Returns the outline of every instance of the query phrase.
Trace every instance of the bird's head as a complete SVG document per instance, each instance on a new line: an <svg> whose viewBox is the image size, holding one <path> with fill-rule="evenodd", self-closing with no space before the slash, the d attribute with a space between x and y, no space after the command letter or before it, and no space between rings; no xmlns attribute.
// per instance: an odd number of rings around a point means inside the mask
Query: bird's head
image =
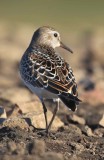
<svg viewBox="0 0 104 160"><path fill-rule="evenodd" d="M72 53L74 52L68 47L64 44L62 43L59 32L58 32L53 28L45 26L44 26L42 27L41 27L35 31L33 36L32 38L31 45L46 45L53 48L60 47L61 47L67 50Z"/></svg>

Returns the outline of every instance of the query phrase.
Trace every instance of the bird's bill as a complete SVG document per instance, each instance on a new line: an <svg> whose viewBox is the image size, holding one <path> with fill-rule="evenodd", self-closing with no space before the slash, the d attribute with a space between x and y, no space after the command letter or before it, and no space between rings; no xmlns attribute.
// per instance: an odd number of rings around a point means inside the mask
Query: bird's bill
<svg viewBox="0 0 104 160"><path fill-rule="evenodd" d="M68 47L64 44L62 43L64 42L60 42L60 47L61 47L72 53L74 52Z"/></svg>

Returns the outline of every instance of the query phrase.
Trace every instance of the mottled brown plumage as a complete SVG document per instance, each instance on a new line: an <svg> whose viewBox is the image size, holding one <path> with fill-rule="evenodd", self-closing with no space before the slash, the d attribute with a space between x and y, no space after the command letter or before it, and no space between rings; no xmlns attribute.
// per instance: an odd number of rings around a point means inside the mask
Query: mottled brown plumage
<svg viewBox="0 0 104 160"><path fill-rule="evenodd" d="M74 111L76 110L76 105L79 104L80 100L78 98L77 85L71 68L67 62L60 56L55 52L55 48L59 46L60 46L66 49L71 52L72 52L70 49L61 42L59 33L52 28L48 27L40 27L34 34L31 42L29 46L25 52L21 60L20 67L20 72L23 80L28 87L34 92L35 92L42 102L44 107L45 106L43 101L44 99L53 98L60 98L67 107ZM49 126L47 126L47 131L51 125L52 122L50 122ZM46 124L47 125L47 121Z"/></svg>

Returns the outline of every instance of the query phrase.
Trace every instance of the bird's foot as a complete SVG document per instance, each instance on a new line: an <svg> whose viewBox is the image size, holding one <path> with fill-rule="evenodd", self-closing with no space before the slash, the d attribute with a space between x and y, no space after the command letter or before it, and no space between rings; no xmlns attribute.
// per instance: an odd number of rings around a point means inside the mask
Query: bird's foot
<svg viewBox="0 0 104 160"><path fill-rule="evenodd" d="M45 137L49 138L49 137L55 140L56 138L55 134L51 132L50 132L46 129L45 129L38 131L37 134L38 135L41 137Z"/></svg>
<svg viewBox="0 0 104 160"><path fill-rule="evenodd" d="M46 130L48 129L42 129L40 130L36 133L42 137L45 136L43 137L48 137L50 133Z"/></svg>

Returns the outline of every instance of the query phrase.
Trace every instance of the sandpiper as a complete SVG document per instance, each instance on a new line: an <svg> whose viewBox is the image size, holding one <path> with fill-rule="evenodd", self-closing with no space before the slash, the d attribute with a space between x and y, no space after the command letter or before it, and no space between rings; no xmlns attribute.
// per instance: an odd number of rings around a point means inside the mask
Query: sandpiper
<svg viewBox="0 0 104 160"><path fill-rule="evenodd" d="M70 110L75 111L77 107L77 106L81 100L79 99L78 98L77 85L71 68L67 62L59 55L55 52L55 48L57 47L61 47L65 49L71 53L73 53L71 49L64 44L61 40L60 35L55 29L51 27L43 26L36 30L33 35L32 39L21 60L20 65L20 73L23 80L26 86L34 93L38 96L42 104L44 112L46 125L46 132L48 132L49 128L50 128L55 117L57 111L59 107L59 98ZM57 100L57 104L54 110L53 116L51 120L48 125L47 118L47 109L44 102L47 99L55 99Z"/></svg>

